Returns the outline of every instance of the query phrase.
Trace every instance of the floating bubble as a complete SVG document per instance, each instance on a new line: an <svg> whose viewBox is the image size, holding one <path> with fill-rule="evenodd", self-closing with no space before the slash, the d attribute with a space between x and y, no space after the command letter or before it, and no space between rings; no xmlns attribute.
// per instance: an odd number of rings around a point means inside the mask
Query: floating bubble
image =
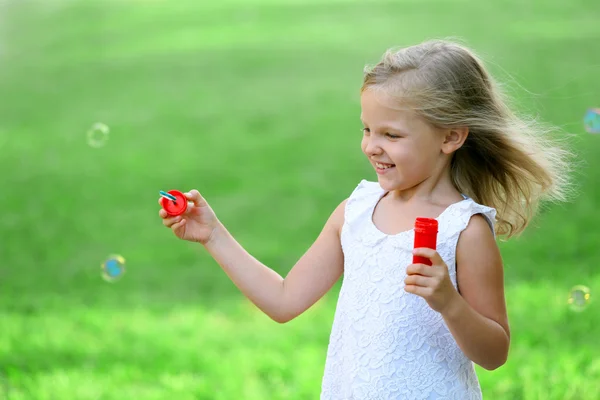
<svg viewBox="0 0 600 400"><path fill-rule="evenodd" d="M92 147L98 148L104 146L108 139L110 130L108 126L104 124L100 123L96 123L87 131L87 140L88 144Z"/></svg>
<svg viewBox="0 0 600 400"><path fill-rule="evenodd" d="M125 272L125 260L122 256L118 255L111 255L103 262L101 266L102 270L102 276L105 280L109 282L113 282L121 278Z"/></svg>
<svg viewBox="0 0 600 400"><path fill-rule="evenodd" d="M589 305L591 297L589 288L585 286L581 285L577 285L572 288L569 294L568 303L571 309L578 312L582 311Z"/></svg>
<svg viewBox="0 0 600 400"><path fill-rule="evenodd" d="M584 117L584 124L585 130L589 133L595 134L600 133L600 108L591 108L587 110L587 111Z"/></svg>

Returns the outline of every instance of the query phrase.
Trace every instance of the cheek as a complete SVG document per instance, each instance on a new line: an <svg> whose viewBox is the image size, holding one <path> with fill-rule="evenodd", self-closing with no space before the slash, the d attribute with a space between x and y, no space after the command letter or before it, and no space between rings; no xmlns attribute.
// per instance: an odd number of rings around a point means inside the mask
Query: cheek
<svg viewBox="0 0 600 400"><path fill-rule="evenodd" d="M394 163L401 167L402 172L407 176L420 177L424 174L427 174L431 167L431 160L429 154L424 154L414 147L410 146L404 146L406 147L399 148L394 152L393 157Z"/></svg>
<svg viewBox="0 0 600 400"><path fill-rule="evenodd" d="M426 144L419 141L409 139L399 144L394 150L394 154L397 158L399 162L409 163L411 166L420 167L431 164L433 152L431 150L432 146L430 144Z"/></svg>
<svg viewBox="0 0 600 400"><path fill-rule="evenodd" d="M366 153L367 141L367 139L363 136L362 140L361 141L361 150L365 153Z"/></svg>
<svg viewBox="0 0 600 400"><path fill-rule="evenodd" d="M398 146L390 152L390 155L396 164L405 166L406 167L413 165L415 162L419 162L420 158L418 153L415 149L410 146Z"/></svg>

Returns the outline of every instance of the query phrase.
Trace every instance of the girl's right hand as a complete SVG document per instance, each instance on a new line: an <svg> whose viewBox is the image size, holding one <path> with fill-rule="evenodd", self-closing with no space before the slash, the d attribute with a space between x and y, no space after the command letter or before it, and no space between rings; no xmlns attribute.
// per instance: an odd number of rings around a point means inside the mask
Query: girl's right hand
<svg viewBox="0 0 600 400"><path fill-rule="evenodd" d="M206 244L211 238L219 223L215 214L204 198L200 194L196 189L183 194L192 204L188 203L188 207L185 213L179 216L170 217L162 207L158 214L162 219L165 226L172 229L175 235L181 239ZM162 201L159 197L159 205Z"/></svg>

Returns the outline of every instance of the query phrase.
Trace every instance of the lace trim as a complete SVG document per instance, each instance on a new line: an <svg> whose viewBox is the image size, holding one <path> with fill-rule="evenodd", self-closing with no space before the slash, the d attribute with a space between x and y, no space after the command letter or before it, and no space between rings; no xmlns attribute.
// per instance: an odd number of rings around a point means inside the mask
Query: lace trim
<svg viewBox="0 0 600 400"><path fill-rule="evenodd" d="M345 231L352 235L354 239L368 246L373 246L384 241L390 241L396 248L413 249L407 246L406 236L414 238L414 228L394 234L387 234L379 230L375 225L372 218L376 206L386 191L380 187L379 183L362 180L351 195L346 205L345 214L345 220L342 230L342 235ZM472 216L476 214L481 214L486 218L495 237L494 225L496 210L492 208L475 203L472 199L463 195L465 199L449 206L436 218L439 223L438 242L456 239L467 226ZM453 221L460 221L459 226ZM411 241L407 244L412 246Z"/></svg>

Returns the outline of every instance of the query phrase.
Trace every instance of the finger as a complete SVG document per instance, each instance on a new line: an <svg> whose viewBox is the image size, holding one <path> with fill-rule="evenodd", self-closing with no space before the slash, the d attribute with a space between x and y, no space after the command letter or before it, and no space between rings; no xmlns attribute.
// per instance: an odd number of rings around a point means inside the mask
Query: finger
<svg viewBox="0 0 600 400"><path fill-rule="evenodd" d="M165 225L167 227L172 227L173 224L178 223L181 219L181 217L177 216L178 217L164 218L163 221L163 225Z"/></svg>
<svg viewBox="0 0 600 400"><path fill-rule="evenodd" d="M414 286L426 287L430 287L433 283L432 277L428 277L420 275L409 275L405 280L405 285Z"/></svg>
<svg viewBox="0 0 600 400"><path fill-rule="evenodd" d="M427 258L431 261L433 265L443 265L444 261L436 250L428 248L415 248L413 251L413 255L415 255Z"/></svg>
<svg viewBox="0 0 600 400"><path fill-rule="evenodd" d="M192 201L195 206L200 206L205 204L206 203L204 199L198 191L194 189L189 192L183 194L188 200Z"/></svg>
<svg viewBox="0 0 600 400"><path fill-rule="evenodd" d="M184 225L185 225L186 221L185 219L181 219L180 221L172 225L171 228L174 232L175 231Z"/></svg>
<svg viewBox="0 0 600 400"><path fill-rule="evenodd" d="M412 285L405 285L405 291L425 298L431 295L431 289L428 287Z"/></svg>
<svg viewBox="0 0 600 400"><path fill-rule="evenodd" d="M164 209L160 209L159 212L159 217L163 218L163 219L167 217L168 216L167 212Z"/></svg>
<svg viewBox="0 0 600 400"><path fill-rule="evenodd" d="M418 264L411 264L407 267L406 271L407 275L415 275L430 276L434 276L434 272L432 268L428 265L422 264L416 263Z"/></svg>

